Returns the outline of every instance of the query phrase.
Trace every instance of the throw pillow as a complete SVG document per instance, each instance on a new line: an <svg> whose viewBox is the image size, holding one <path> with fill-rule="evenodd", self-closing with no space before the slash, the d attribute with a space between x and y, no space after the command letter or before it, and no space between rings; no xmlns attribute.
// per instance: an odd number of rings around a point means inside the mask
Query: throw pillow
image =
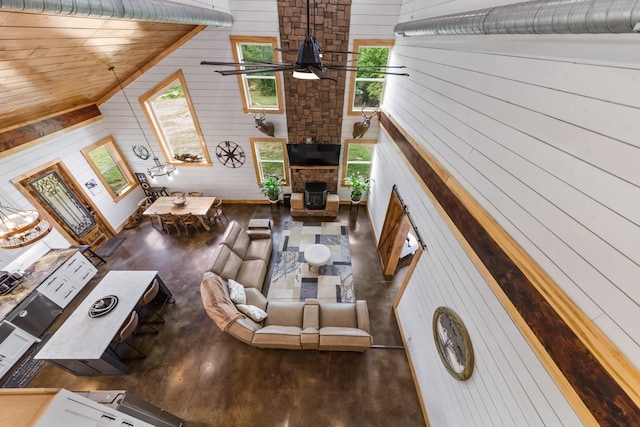
<svg viewBox="0 0 640 427"><path fill-rule="evenodd" d="M236 304L246 304L246 295L245 290L243 285L239 283L232 279L228 280L229 295L231 300Z"/></svg>
<svg viewBox="0 0 640 427"><path fill-rule="evenodd" d="M265 311L254 305L238 304L237 306L238 310L249 317L256 322L260 322L266 318L267 314Z"/></svg>

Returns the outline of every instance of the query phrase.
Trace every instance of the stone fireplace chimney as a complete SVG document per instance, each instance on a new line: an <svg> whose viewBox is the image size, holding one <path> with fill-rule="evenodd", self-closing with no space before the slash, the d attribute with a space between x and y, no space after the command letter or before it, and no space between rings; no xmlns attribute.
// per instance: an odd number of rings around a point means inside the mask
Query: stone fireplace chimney
<svg viewBox="0 0 640 427"><path fill-rule="evenodd" d="M294 79L291 72L283 72L289 143L305 143L308 137L318 143L341 144L342 119L346 78L346 72L342 71L329 70L326 72L339 81L327 80L304 80ZM313 25L313 10L311 10L311 29L324 51L348 51L348 46L351 9L351 0L324 0L316 4L315 27ZM290 62L296 61L296 53L306 34L306 1L294 0L278 0L281 48L286 49L293 49L295 52L282 52L283 61ZM325 182L330 193L337 193L339 167L292 168L291 172L292 191L303 193L306 182ZM325 53L323 62L339 65L347 65L348 54Z"/></svg>

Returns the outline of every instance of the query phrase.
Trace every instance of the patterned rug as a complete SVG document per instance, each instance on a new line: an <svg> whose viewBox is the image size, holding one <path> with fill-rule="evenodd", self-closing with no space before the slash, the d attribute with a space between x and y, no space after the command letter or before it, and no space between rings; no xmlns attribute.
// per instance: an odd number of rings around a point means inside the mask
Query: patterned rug
<svg viewBox="0 0 640 427"><path fill-rule="evenodd" d="M303 301L307 298L315 298L325 302L355 302L355 296L352 280L351 260L349 246L348 227L345 223L331 222L296 222L285 223L275 257L273 272L267 298L271 301ZM312 244L324 244L331 250L331 257L328 264L322 267L309 269L309 265L304 261L304 251Z"/></svg>

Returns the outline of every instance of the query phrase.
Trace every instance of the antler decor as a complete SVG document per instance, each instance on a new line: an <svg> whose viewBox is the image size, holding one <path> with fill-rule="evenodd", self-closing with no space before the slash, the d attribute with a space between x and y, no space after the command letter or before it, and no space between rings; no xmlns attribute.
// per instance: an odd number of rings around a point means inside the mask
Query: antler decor
<svg viewBox="0 0 640 427"><path fill-rule="evenodd" d="M275 129L273 123L265 121L266 113L262 112L259 117L253 113L248 113L253 116L255 123L255 127L259 129L263 133L269 136L274 137Z"/></svg>

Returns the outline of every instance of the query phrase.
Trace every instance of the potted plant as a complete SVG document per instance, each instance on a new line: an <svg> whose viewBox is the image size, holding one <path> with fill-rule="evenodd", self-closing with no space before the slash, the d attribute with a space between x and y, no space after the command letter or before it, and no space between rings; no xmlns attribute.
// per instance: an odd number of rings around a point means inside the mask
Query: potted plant
<svg viewBox="0 0 640 427"><path fill-rule="evenodd" d="M263 180L259 188L262 194L267 196L271 202L277 202L282 191L282 187L284 183L283 179L278 177L275 175L267 175Z"/></svg>
<svg viewBox="0 0 640 427"><path fill-rule="evenodd" d="M350 189L351 199L353 203L359 203L362 197L366 194L370 187L369 178L356 173L355 175L350 175L347 179L348 185L352 188Z"/></svg>

